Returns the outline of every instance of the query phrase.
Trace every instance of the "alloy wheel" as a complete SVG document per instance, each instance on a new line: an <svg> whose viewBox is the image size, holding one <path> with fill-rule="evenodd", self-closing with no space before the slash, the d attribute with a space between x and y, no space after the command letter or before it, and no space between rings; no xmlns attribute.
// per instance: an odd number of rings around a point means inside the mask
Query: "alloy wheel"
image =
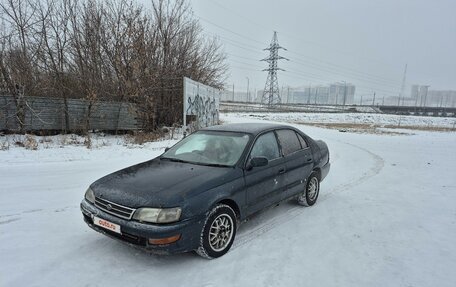
<svg viewBox="0 0 456 287"><path fill-rule="evenodd" d="M230 242L233 235L233 220L229 215L225 214L221 214L215 218L210 227L209 232L209 245L214 251L218 252L224 250Z"/></svg>
<svg viewBox="0 0 456 287"><path fill-rule="evenodd" d="M318 180L316 177L312 177L309 183L307 190L308 195L308 199L311 201L314 201L316 198L318 194L319 185Z"/></svg>

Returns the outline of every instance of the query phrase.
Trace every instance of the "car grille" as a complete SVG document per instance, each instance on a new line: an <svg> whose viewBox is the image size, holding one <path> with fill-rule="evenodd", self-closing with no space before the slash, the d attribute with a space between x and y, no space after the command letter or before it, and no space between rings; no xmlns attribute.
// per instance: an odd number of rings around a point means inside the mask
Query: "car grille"
<svg viewBox="0 0 456 287"><path fill-rule="evenodd" d="M106 212L121 218L126 219L131 219L135 210L131 208L120 205L107 200L96 197L95 200L95 206Z"/></svg>

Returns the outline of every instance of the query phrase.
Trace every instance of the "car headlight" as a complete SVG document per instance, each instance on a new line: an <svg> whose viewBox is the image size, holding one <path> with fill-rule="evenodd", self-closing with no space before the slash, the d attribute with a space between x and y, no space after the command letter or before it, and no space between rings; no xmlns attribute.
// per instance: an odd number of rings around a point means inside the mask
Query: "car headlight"
<svg viewBox="0 0 456 287"><path fill-rule="evenodd" d="M175 222L179 220L181 215L181 208L169 208L165 209L155 208L140 208L136 210L132 218L141 222L160 223L168 223Z"/></svg>
<svg viewBox="0 0 456 287"><path fill-rule="evenodd" d="M91 203L94 204L95 200L95 197L92 189L90 188L88 188L85 194L85 199Z"/></svg>

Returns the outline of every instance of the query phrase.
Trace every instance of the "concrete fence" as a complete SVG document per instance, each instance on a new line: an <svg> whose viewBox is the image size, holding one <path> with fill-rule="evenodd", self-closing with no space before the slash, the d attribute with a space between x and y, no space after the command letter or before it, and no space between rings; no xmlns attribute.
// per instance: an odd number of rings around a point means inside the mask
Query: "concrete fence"
<svg viewBox="0 0 456 287"><path fill-rule="evenodd" d="M22 109L24 114L23 131L45 131L47 130L77 132L86 130L88 125L88 130L119 131L136 130L142 128L142 122L138 116L138 107L134 104L121 102L105 101L97 101L92 103L83 99L67 99L69 126L69 130L66 129L65 114L65 106L63 98L41 97L25 97L21 102ZM17 106L12 96L0 95L0 130L7 131L20 131L21 126L20 123Z"/></svg>

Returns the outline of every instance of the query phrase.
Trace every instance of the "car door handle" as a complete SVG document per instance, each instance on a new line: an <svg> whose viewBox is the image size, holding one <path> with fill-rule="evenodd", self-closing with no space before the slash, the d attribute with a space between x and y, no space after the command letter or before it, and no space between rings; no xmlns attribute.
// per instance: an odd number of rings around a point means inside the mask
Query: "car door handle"
<svg viewBox="0 0 456 287"><path fill-rule="evenodd" d="M307 162L311 162L312 160L312 158L308 158L307 161Z"/></svg>
<svg viewBox="0 0 456 287"><path fill-rule="evenodd" d="M280 170L279 168L278 174L282 174L286 172L286 169L285 168L281 168Z"/></svg>

